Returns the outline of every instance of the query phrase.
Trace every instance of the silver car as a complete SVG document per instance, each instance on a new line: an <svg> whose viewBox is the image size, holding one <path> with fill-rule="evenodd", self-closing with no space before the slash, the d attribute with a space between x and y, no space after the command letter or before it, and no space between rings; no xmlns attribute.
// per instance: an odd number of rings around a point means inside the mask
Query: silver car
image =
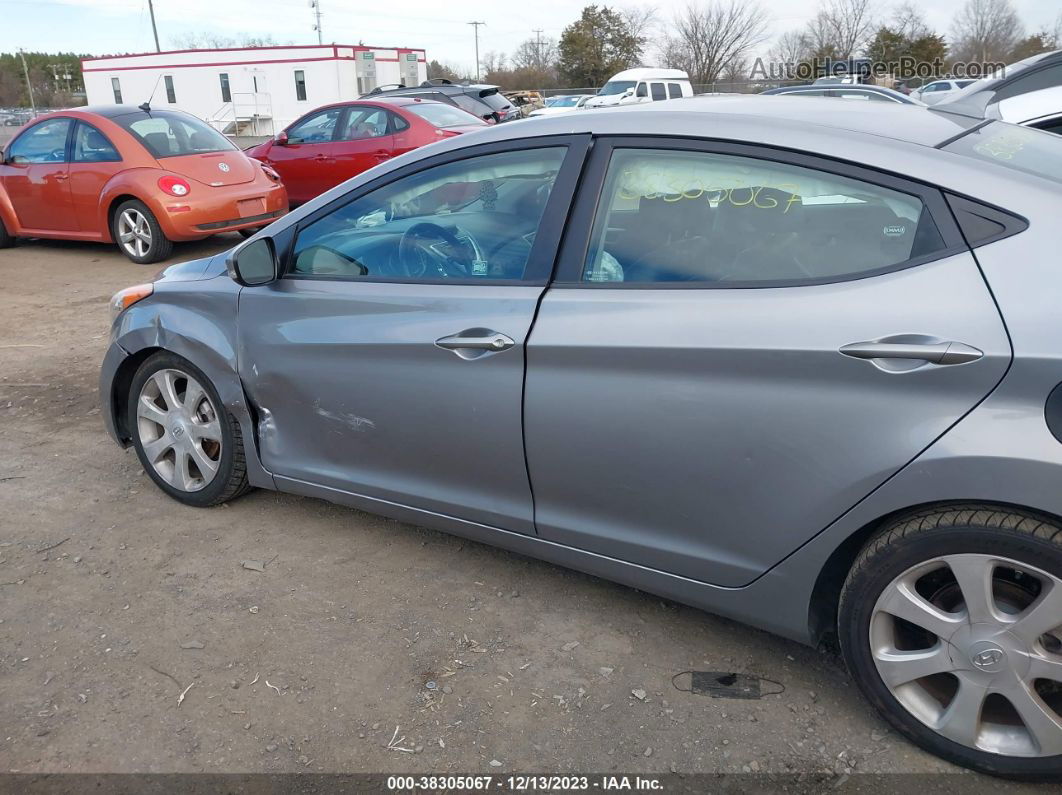
<svg viewBox="0 0 1062 795"><path fill-rule="evenodd" d="M1062 774L1062 333L1059 217L1062 210L1062 139L1039 131L888 103L852 103L783 97L699 98L494 127L405 154L324 194L224 255L171 267L156 282L120 292L100 386L107 424L163 491L189 506L217 505L255 487L319 497L496 545L614 580L814 645L836 640L855 681L888 722L917 744L961 765L999 775L1043 779Z"/></svg>

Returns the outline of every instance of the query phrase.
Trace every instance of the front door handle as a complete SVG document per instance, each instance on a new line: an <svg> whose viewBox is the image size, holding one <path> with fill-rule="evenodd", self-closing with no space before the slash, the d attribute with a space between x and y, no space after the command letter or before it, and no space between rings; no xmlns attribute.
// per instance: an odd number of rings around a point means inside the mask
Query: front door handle
<svg viewBox="0 0 1062 795"><path fill-rule="evenodd" d="M950 365L967 363L978 360L983 356L983 352L964 343L947 341L931 343L905 342L878 342L869 341L853 343L843 346L838 350L846 356L863 359L909 359L922 360L939 365Z"/></svg>
<svg viewBox="0 0 1062 795"><path fill-rule="evenodd" d="M513 339L502 333L484 329L470 329L456 334L440 338L434 343L439 347L449 350L504 351L516 345Z"/></svg>

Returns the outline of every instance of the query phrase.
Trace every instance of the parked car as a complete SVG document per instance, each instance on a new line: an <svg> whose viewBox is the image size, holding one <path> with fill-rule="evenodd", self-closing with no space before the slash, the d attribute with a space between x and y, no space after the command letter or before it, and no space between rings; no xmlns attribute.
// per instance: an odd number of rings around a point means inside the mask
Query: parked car
<svg viewBox="0 0 1062 795"><path fill-rule="evenodd" d="M956 95L961 90L975 81L971 79L948 79L932 81L915 90L911 91L910 96L929 105L934 105Z"/></svg>
<svg viewBox="0 0 1062 795"><path fill-rule="evenodd" d="M869 700L902 735L948 760L996 775L1044 779L1062 774L1062 318L1056 229L1062 204L1062 140L1039 131L908 107L777 97L716 97L669 106L581 113L447 139L336 187L227 253L172 268L157 281L115 295L112 340L100 373L104 418L117 442L132 448L159 489L188 506L216 505L257 486L313 496L462 535L616 580L812 644L835 635L850 671Z"/></svg>
<svg viewBox="0 0 1062 795"><path fill-rule="evenodd" d="M522 117L527 117L534 111L545 107L545 103L540 93L536 91L509 91L504 93L505 98L511 103L517 107Z"/></svg>
<svg viewBox="0 0 1062 795"><path fill-rule="evenodd" d="M378 87L360 98L365 99L400 96L415 97L443 102L456 106L491 123L497 123L522 118L520 110L501 93L498 86L482 84L458 84L445 79L434 79L423 82L420 86L410 87L400 84Z"/></svg>
<svg viewBox="0 0 1062 795"><path fill-rule="evenodd" d="M1062 49L1032 57L1004 68L986 78L975 82L965 89L935 106L939 110L981 118L997 119L1062 134Z"/></svg>
<svg viewBox="0 0 1062 795"><path fill-rule="evenodd" d="M907 78L901 78L894 81L893 89L906 95L910 95L914 91L918 90L925 82L923 78L919 77L911 77Z"/></svg>
<svg viewBox="0 0 1062 795"><path fill-rule="evenodd" d="M293 204L301 204L348 179L392 158L417 148L461 133L478 130L488 126L485 121L450 104L413 97L392 97L383 99L350 101L317 108L291 124L272 139L246 150L248 155L266 164L280 174Z"/></svg>
<svg viewBox="0 0 1062 795"><path fill-rule="evenodd" d="M865 101L888 102L900 104L924 106L924 103L891 89L879 86L869 85L816 85L782 87L763 91L762 95L785 95L807 97L819 97L849 99Z"/></svg>
<svg viewBox="0 0 1062 795"><path fill-rule="evenodd" d="M529 115L533 117L556 115L583 108L588 100L596 95L584 94L582 95L562 95L549 98L547 101L546 107L532 111Z"/></svg>
<svg viewBox="0 0 1062 795"><path fill-rule="evenodd" d="M178 111L116 105L67 110L43 115L19 132L3 151L0 167L0 247L11 245L17 237L67 239L115 243L133 262L150 263L169 257L174 241L200 240L218 232L257 229L286 213L289 201L276 171L249 158L219 133L192 115Z"/></svg>
<svg viewBox="0 0 1062 795"><path fill-rule="evenodd" d="M687 73L683 70L654 67L645 67L625 70L616 74L592 97L583 104L586 109L612 106L645 103L692 96L693 90Z"/></svg>

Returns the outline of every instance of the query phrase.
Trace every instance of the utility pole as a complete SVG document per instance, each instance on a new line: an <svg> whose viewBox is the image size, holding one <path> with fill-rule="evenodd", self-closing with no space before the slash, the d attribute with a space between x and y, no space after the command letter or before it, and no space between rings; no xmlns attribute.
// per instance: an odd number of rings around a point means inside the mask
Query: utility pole
<svg viewBox="0 0 1062 795"><path fill-rule="evenodd" d="M536 35L536 68L541 68L543 65L541 46L541 37L542 29L531 29Z"/></svg>
<svg viewBox="0 0 1062 795"><path fill-rule="evenodd" d="M152 0L148 0L148 5L154 39L156 48L156 52L161 52L158 36Z"/></svg>
<svg viewBox="0 0 1062 795"><path fill-rule="evenodd" d="M319 44L323 44L323 36L321 22L321 17L320 0L309 0L310 7L314 10L315 18L315 22L314 29L316 30Z"/></svg>
<svg viewBox="0 0 1062 795"><path fill-rule="evenodd" d="M487 23L480 21L473 21L466 23L474 26L475 36L475 47L476 69L476 76L477 82L480 78L480 62L479 57L478 34L478 27Z"/></svg>
<svg viewBox="0 0 1062 795"><path fill-rule="evenodd" d="M24 52L20 47L19 52L24 70L24 71L31 109L32 117L36 116L34 96L30 76L24 55Z"/></svg>

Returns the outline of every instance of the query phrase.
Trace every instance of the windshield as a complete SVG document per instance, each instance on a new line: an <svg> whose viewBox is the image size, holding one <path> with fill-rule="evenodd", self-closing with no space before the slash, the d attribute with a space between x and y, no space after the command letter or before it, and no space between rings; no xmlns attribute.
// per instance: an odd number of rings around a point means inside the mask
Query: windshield
<svg viewBox="0 0 1062 795"><path fill-rule="evenodd" d="M235 150L235 146L223 135L195 117L186 114L169 111L140 112L117 116L113 120L135 136L156 159L160 158Z"/></svg>
<svg viewBox="0 0 1062 795"><path fill-rule="evenodd" d="M979 159L1062 183L1062 137L1051 133L1001 122L993 122L964 136L944 147L945 150Z"/></svg>
<svg viewBox="0 0 1062 795"><path fill-rule="evenodd" d="M613 80L606 83L598 92L598 96L603 96L621 94L630 89L633 89L637 81L625 80L627 81L617 81Z"/></svg>
<svg viewBox="0 0 1062 795"><path fill-rule="evenodd" d="M470 126L488 126L486 122L476 116L454 107L442 104L431 104L425 103L407 106L408 110L438 128L448 128Z"/></svg>
<svg viewBox="0 0 1062 795"><path fill-rule="evenodd" d="M557 97L554 101L550 103L550 107L572 107L576 106L579 100L579 96L565 96L563 97Z"/></svg>

